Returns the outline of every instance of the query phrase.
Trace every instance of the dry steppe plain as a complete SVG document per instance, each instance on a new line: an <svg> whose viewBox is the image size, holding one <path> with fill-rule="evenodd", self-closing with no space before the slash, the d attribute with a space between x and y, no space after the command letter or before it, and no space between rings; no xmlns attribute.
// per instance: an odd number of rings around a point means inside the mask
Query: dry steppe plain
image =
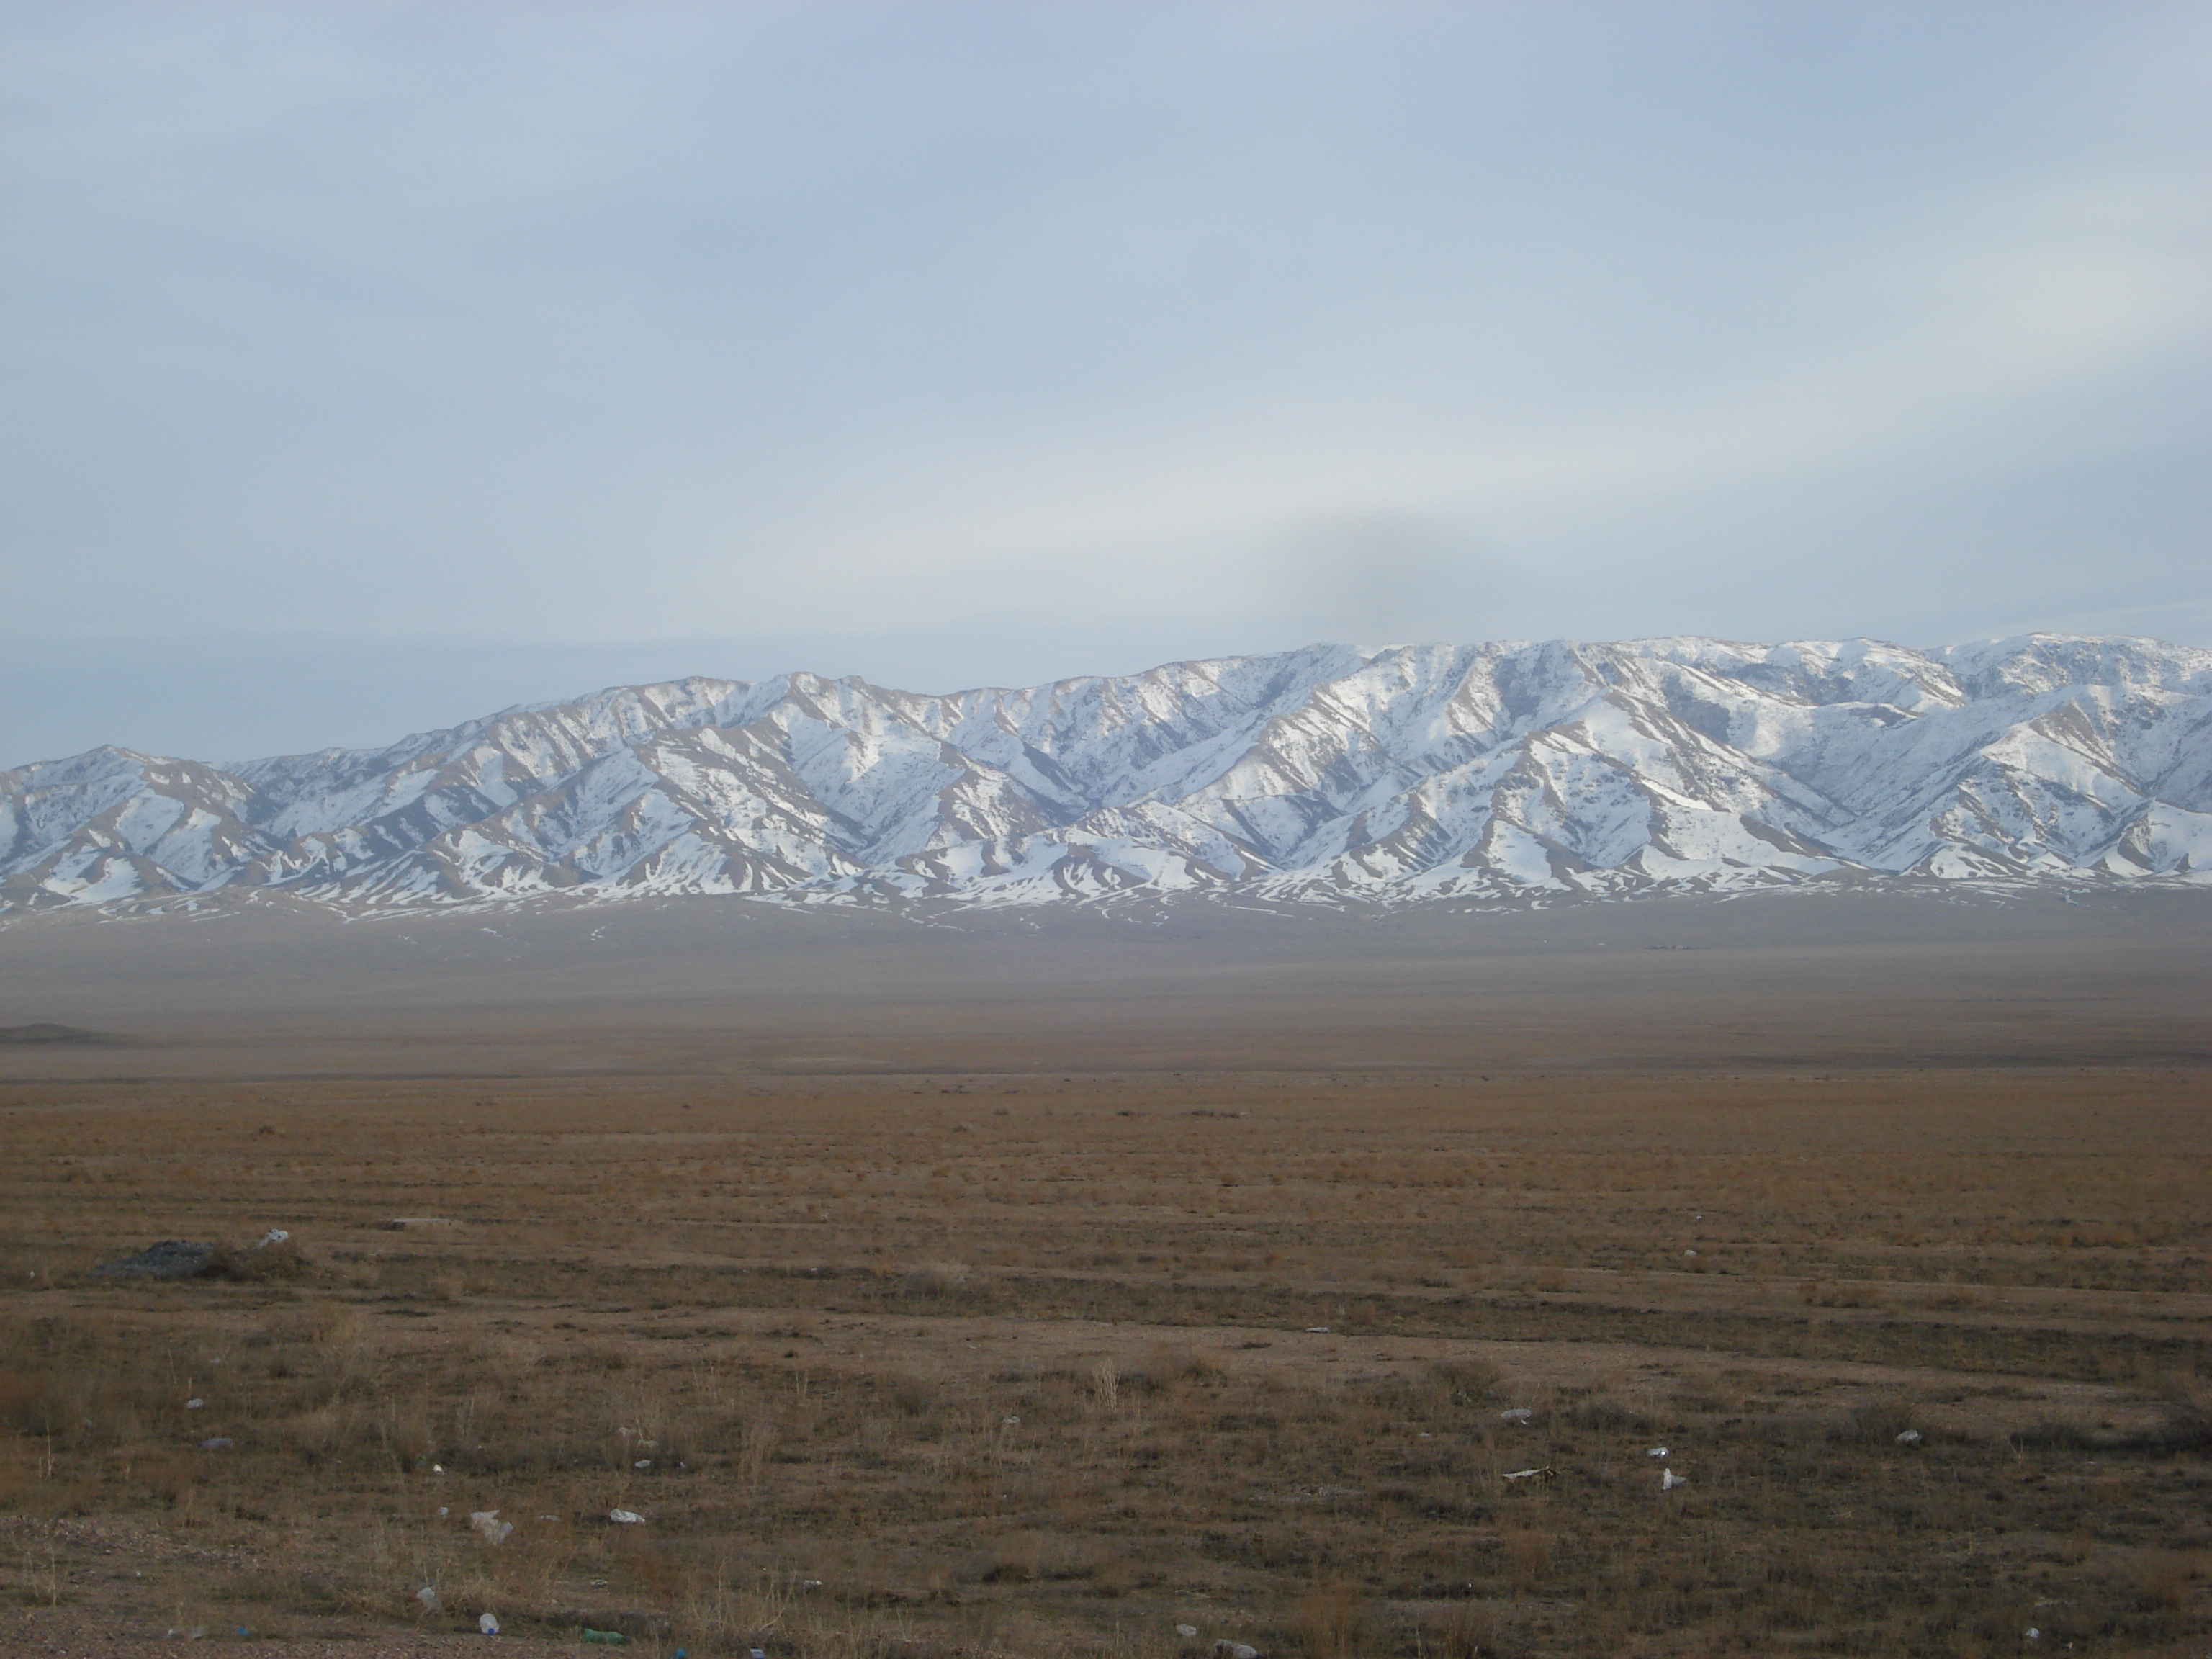
<svg viewBox="0 0 2212 1659"><path fill-rule="evenodd" d="M2212 902L2175 891L2074 903L1858 895L1389 917L1172 908L1116 916L797 914L716 901L351 920L267 904L150 918L73 913L0 921L0 1027L40 1026L0 1053L0 1651L106 1654L181 1638L352 1656L443 1651L495 1613L508 1650L580 1650L588 1629L642 1653L877 1659L1202 1653L1224 1640L1272 1656L2190 1654L2212 1651ZM243 1246L276 1226L293 1237L210 1279L114 1284L87 1270L164 1237ZM492 1510L514 1530L494 1546L468 1520Z"/></svg>

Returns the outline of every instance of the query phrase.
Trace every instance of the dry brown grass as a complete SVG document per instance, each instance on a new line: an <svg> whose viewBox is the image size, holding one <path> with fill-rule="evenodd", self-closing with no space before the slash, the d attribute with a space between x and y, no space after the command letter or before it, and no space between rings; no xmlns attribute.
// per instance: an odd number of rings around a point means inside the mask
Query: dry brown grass
<svg viewBox="0 0 2212 1659"><path fill-rule="evenodd" d="M2212 1453L2203 1383L2212 1216L2198 1076L2111 1072L1800 1077L1000 1079L785 1083L240 1083L183 1100L84 1084L6 1090L0 1206L0 1583L18 1601L106 1606L155 1622L186 1604L260 1628L467 1627L487 1607L514 1631L622 1627L647 1649L875 1659L1062 1651L1170 1659L1178 1623L1275 1655L2009 1654L2031 1621L2061 1650L2149 1653L2206 1632ZM241 1243L273 1224L295 1233L282 1272L143 1286L74 1276L161 1236ZM493 1547L465 1520L495 1508L516 1532ZM1662 1494L1657 1444L1689 1484Z"/></svg>

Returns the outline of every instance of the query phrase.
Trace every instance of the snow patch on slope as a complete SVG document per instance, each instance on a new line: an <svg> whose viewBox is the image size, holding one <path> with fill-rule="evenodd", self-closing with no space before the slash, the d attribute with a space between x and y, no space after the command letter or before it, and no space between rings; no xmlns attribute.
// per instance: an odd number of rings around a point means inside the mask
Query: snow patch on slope
<svg viewBox="0 0 2212 1659"><path fill-rule="evenodd" d="M341 906L447 905L564 895L726 894L830 903L925 896L996 907L1195 891L1310 903L1728 890L1823 879L2212 883L2212 653L2142 640L2033 635L1924 653L1869 640L1755 645L1698 638L1399 647L1366 655L1343 645L934 697L797 673L750 684L698 678L514 709L373 750L331 750L221 766L109 749L0 774L0 907L138 902L270 888Z"/></svg>

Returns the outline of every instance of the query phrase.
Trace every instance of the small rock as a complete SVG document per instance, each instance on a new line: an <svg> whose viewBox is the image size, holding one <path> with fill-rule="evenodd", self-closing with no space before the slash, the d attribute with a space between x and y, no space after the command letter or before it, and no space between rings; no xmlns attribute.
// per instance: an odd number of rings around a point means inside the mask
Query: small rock
<svg viewBox="0 0 2212 1659"><path fill-rule="evenodd" d="M198 1410L204 1407L205 1402L204 1398L195 1397L187 1400L184 1407L188 1410Z"/></svg>
<svg viewBox="0 0 2212 1659"><path fill-rule="evenodd" d="M1499 1413L1499 1420L1508 1423L1525 1425L1532 1420L1533 1412L1531 1408L1524 1407L1508 1408Z"/></svg>
<svg viewBox="0 0 2212 1659"><path fill-rule="evenodd" d="M1187 1624L1177 1624L1175 1628L1178 1637L1186 1641L1194 1640L1199 1634L1198 1627Z"/></svg>
<svg viewBox="0 0 2212 1659"><path fill-rule="evenodd" d="M645 1518L641 1514L624 1509L616 1508L609 1511L608 1518L610 1522L617 1524L641 1524Z"/></svg>
<svg viewBox="0 0 2212 1659"><path fill-rule="evenodd" d="M233 1439L228 1437L216 1437L203 1440L198 1443L200 1449L210 1451L229 1449L234 1444Z"/></svg>
<svg viewBox="0 0 2212 1659"><path fill-rule="evenodd" d="M137 1254L94 1268L93 1277L104 1279L145 1279L171 1280L198 1276L210 1271L218 1255L217 1247L211 1243L166 1239Z"/></svg>
<svg viewBox="0 0 2212 1659"><path fill-rule="evenodd" d="M1903 1446L1911 1446L1919 1444L1923 1438L1922 1433L1917 1430L1908 1429L1898 1434L1895 1437L1895 1443Z"/></svg>

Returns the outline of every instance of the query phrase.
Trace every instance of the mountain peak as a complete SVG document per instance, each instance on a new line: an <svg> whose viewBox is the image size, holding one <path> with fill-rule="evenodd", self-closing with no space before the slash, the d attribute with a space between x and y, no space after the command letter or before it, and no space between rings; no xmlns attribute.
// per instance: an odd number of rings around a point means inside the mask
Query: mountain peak
<svg viewBox="0 0 2212 1659"><path fill-rule="evenodd" d="M342 907L441 904L550 896L716 893L841 902L924 896L976 905L1092 901L1194 891L1333 902L1625 896L1835 881L2212 882L2212 653L2142 639L2036 634L1923 652L1875 639L1757 643L1701 638L1307 647L1280 653L1170 663L1139 672L928 696L798 671L752 683L694 676L513 708L374 750L331 750L216 767L111 747L0 774L0 907L154 903L227 890L270 889Z"/></svg>

